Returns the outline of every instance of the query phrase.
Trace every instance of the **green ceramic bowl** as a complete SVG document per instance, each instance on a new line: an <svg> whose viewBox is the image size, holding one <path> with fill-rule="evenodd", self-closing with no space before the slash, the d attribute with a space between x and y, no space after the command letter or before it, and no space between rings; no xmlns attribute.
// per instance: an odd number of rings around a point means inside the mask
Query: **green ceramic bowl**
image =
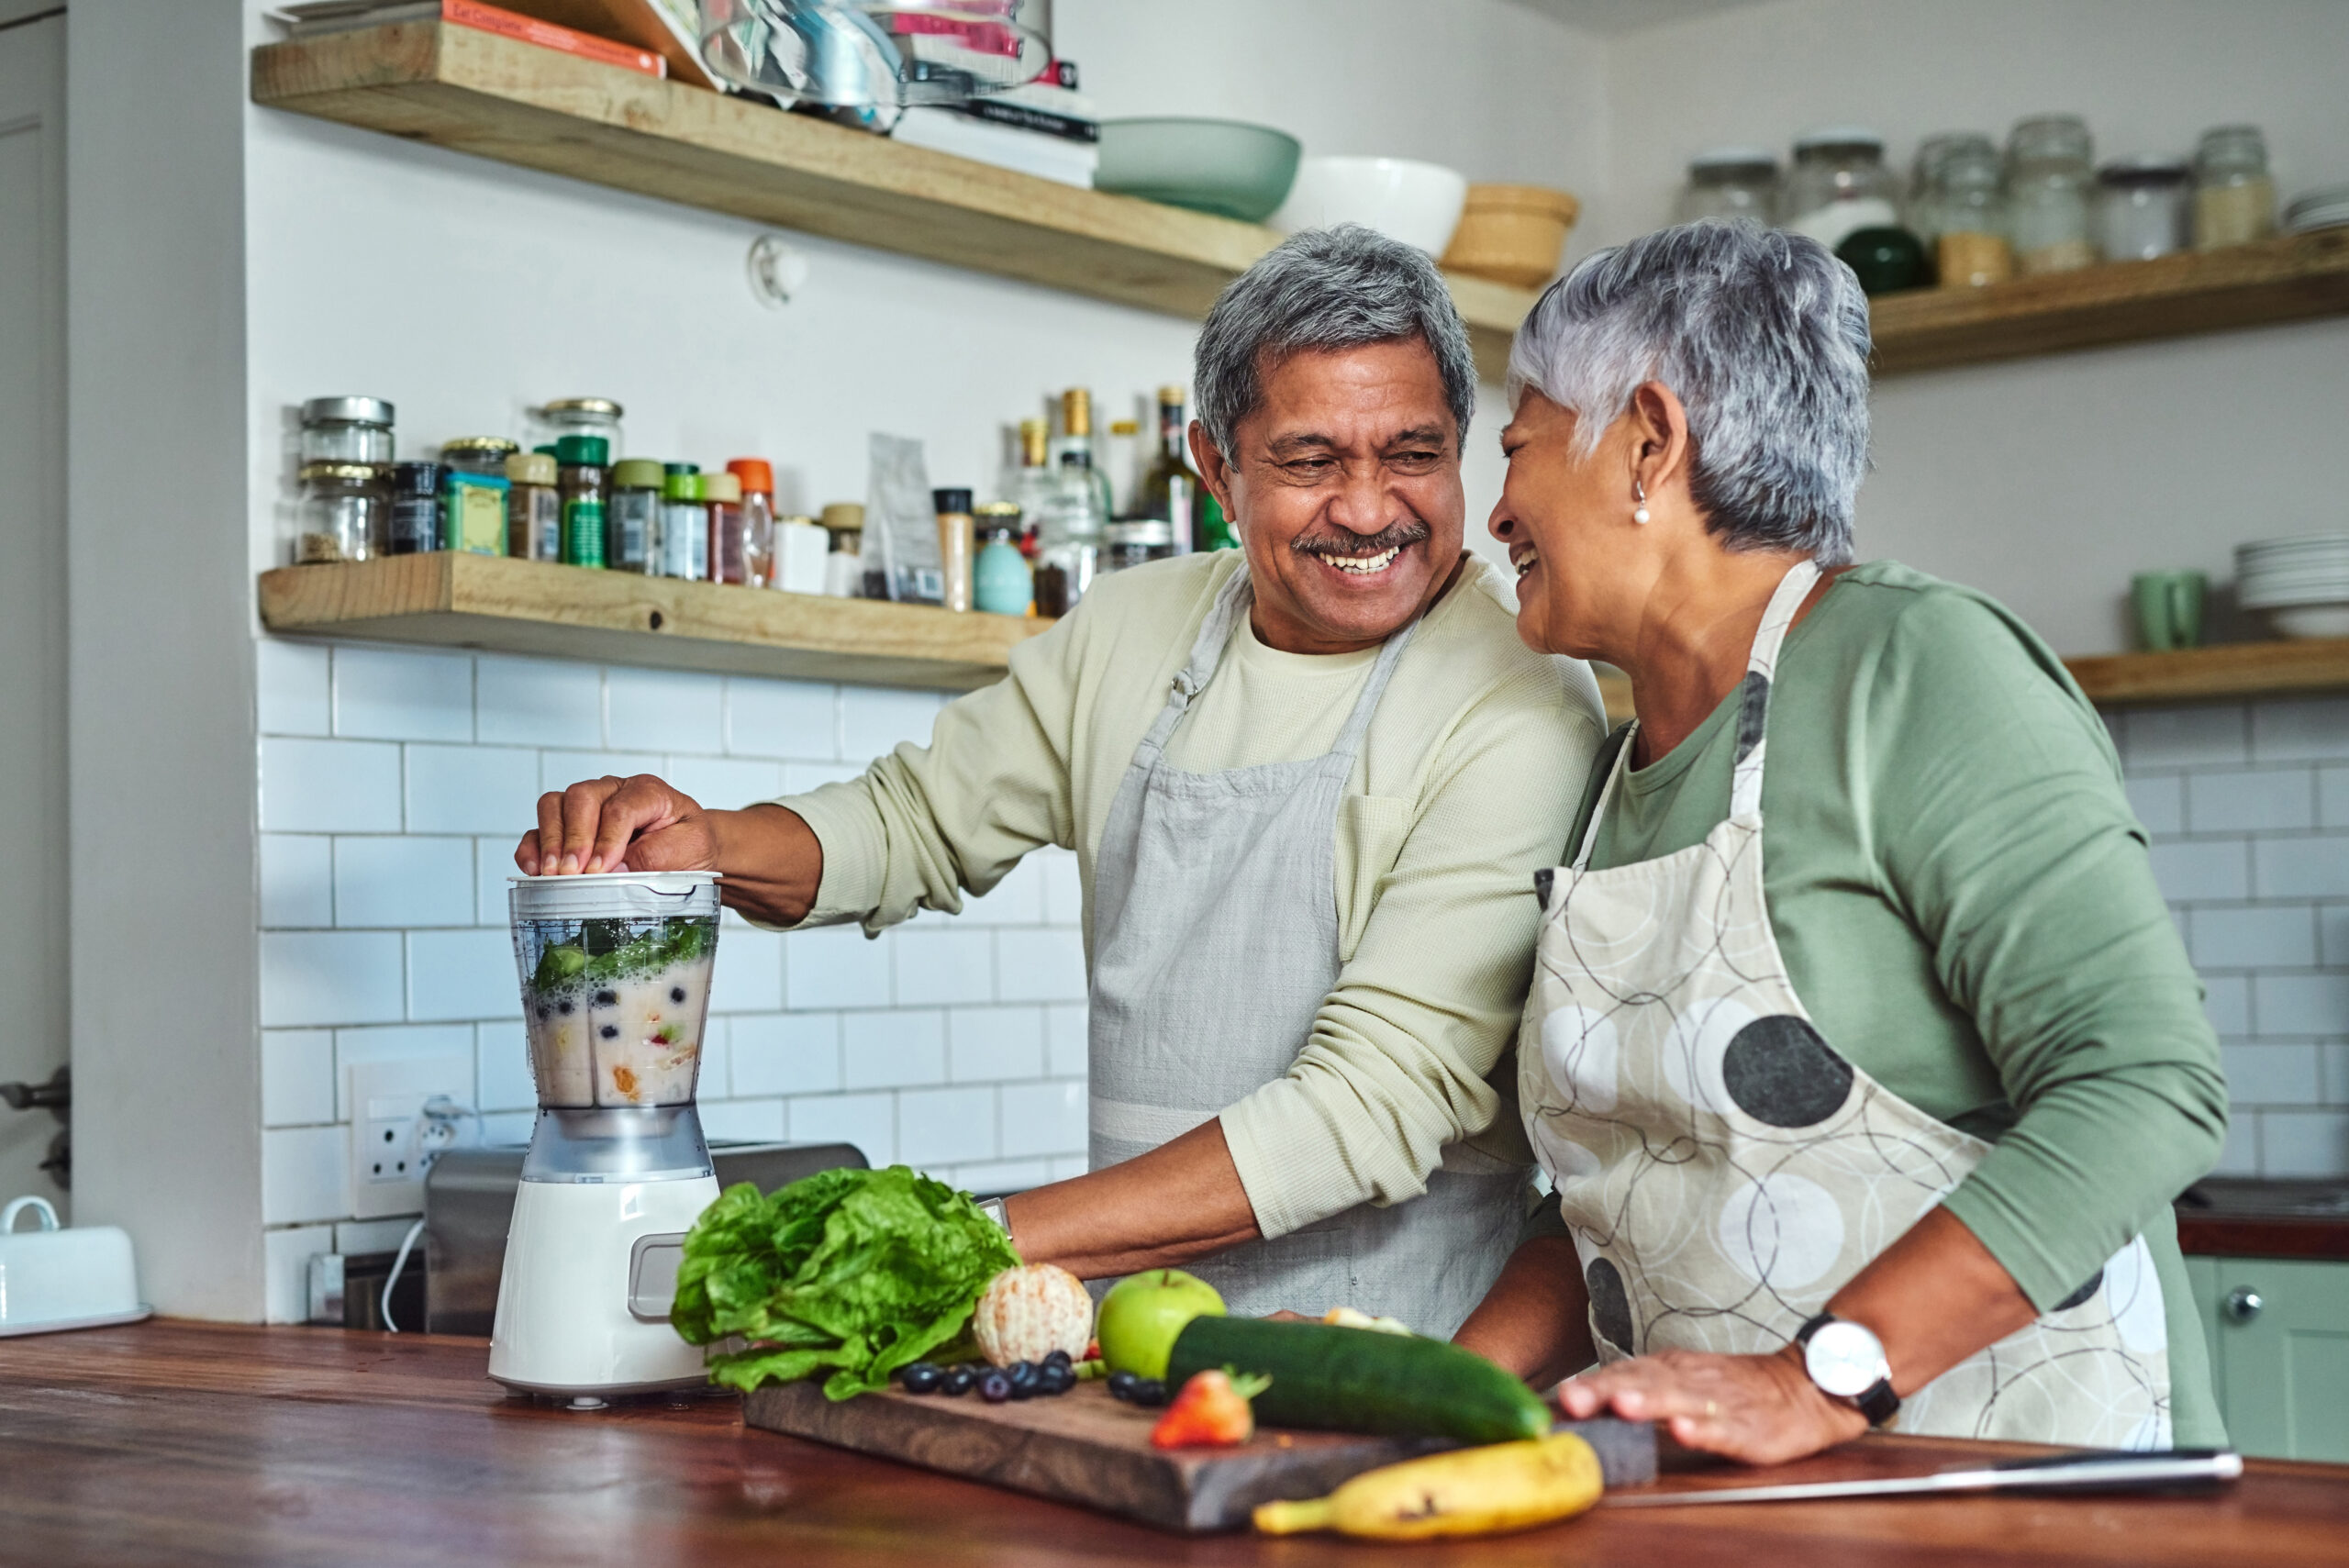
<svg viewBox="0 0 2349 1568"><path fill-rule="evenodd" d="M1286 199L1296 176L1302 148L1296 139L1271 128L1228 120L1166 117L1105 121L1101 126L1095 188L1253 223L1268 217Z"/></svg>

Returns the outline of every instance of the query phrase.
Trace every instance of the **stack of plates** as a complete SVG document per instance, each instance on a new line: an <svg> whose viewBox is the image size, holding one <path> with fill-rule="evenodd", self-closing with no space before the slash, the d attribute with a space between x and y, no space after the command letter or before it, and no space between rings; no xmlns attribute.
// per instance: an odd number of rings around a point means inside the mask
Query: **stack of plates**
<svg viewBox="0 0 2349 1568"><path fill-rule="evenodd" d="M2236 548L2238 606L2246 611L2263 612L2281 636L2295 638L2349 638L2349 533L2310 535L2243 544Z"/></svg>
<svg viewBox="0 0 2349 1568"><path fill-rule="evenodd" d="M2311 191L2294 200L2286 210L2283 227L2289 233L2305 233L2335 227L2349 226L2349 184Z"/></svg>

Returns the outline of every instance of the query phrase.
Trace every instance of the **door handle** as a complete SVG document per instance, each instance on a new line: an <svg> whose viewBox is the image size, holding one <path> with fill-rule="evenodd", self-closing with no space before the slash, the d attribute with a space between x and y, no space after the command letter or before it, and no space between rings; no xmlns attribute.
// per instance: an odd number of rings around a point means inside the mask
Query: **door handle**
<svg viewBox="0 0 2349 1568"><path fill-rule="evenodd" d="M2222 1300L2221 1308L2226 1318L2236 1323L2250 1323L2264 1311L2265 1303L2260 1295L2247 1286L2239 1286L2231 1290Z"/></svg>

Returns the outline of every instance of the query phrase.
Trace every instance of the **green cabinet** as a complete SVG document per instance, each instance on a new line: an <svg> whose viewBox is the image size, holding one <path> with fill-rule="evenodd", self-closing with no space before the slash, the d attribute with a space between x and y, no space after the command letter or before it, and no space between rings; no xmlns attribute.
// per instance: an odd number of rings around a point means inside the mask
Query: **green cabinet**
<svg viewBox="0 0 2349 1568"><path fill-rule="evenodd" d="M2215 1392L2232 1441L2246 1455L2349 1462L2349 1262L2194 1256L2185 1259L2199 1317L2210 1342Z"/></svg>

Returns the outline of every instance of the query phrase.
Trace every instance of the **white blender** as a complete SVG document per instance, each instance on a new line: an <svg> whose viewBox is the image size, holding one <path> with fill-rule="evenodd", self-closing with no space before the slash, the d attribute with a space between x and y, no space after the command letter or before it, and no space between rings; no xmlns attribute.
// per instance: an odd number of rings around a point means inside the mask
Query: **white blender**
<svg viewBox="0 0 2349 1568"><path fill-rule="evenodd" d="M718 931L718 880L713 873L615 873L511 878L510 909L539 1110L512 1212L493 1329L488 1375L512 1388L564 1398L576 1409L600 1408L607 1396L696 1386L705 1383L703 1351L678 1337L668 1320L684 1235L719 1191L694 1103Z"/></svg>

